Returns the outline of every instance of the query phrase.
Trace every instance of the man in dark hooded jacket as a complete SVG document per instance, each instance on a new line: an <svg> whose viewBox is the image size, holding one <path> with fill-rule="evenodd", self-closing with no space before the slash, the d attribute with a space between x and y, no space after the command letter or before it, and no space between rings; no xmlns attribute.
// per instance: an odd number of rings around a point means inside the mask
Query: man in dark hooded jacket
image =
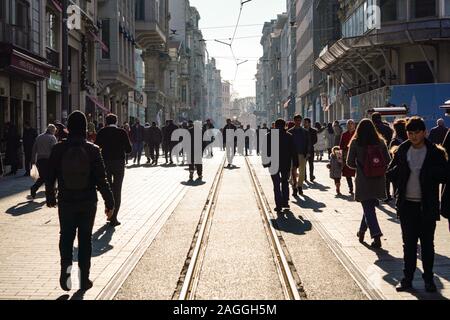
<svg viewBox="0 0 450 320"><path fill-rule="evenodd" d="M105 201L105 212L109 219L113 215L114 207L114 198L105 174L105 168L99 147L86 141L87 121L83 112L75 111L68 117L68 138L53 147L49 161L49 169L46 184L46 198L47 206L52 208L58 206L58 211L60 226L60 237L59 246L61 261L60 285L63 290L67 291L71 290L71 273L73 254L73 243L78 230L78 264L80 271L80 290L89 290L93 284L89 277L91 262L92 245L91 241L97 206L97 188ZM55 184L58 180L58 204L56 200Z"/></svg>

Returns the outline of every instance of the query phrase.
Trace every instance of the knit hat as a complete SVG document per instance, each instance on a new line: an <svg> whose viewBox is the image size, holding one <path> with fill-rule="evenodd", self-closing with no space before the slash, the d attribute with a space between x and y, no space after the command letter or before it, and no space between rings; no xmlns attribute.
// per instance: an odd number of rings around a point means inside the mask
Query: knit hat
<svg viewBox="0 0 450 320"><path fill-rule="evenodd" d="M75 111L69 115L67 127L71 136L79 136L84 137L86 136L87 126L87 121L86 117L84 113L80 111Z"/></svg>

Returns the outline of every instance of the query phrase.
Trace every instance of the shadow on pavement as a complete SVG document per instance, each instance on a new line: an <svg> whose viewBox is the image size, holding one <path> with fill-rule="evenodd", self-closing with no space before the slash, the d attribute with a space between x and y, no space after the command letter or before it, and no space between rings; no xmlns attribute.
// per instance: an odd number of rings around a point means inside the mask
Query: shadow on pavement
<svg viewBox="0 0 450 320"><path fill-rule="evenodd" d="M72 300L84 300L84 298L86 291L82 290L79 290L74 293L74 295L69 299Z"/></svg>
<svg viewBox="0 0 450 320"><path fill-rule="evenodd" d="M228 170L236 170L241 169L241 167L233 165L231 167L225 166L225 169Z"/></svg>
<svg viewBox="0 0 450 320"><path fill-rule="evenodd" d="M395 287L403 277L403 259L395 257L389 254L389 251L382 249L375 249L366 243L362 243L366 248L376 253L378 259L373 263L386 273L383 277L384 281ZM439 292L434 293L427 293L424 288L423 282L421 280L420 271L417 269L415 276L414 289L408 292L420 300L449 300L445 297L439 291L443 289L443 284L437 276L434 279ZM436 258L448 260L446 263L450 263L449 258L436 255ZM436 275L440 275L448 281L448 275L440 274L436 271Z"/></svg>
<svg viewBox="0 0 450 320"><path fill-rule="evenodd" d="M295 197L296 201L292 202L301 208L310 209L311 209L315 212L324 212L321 209L326 207L326 204L322 202L315 201L315 200L305 195L300 196L306 200L303 200L299 197Z"/></svg>
<svg viewBox="0 0 450 320"><path fill-rule="evenodd" d="M40 202L40 203L32 201L26 201L28 202L23 202L16 205L6 210L6 213L11 215L14 216L19 216L35 212L41 209L46 203L46 201Z"/></svg>
<svg viewBox="0 0 450 320"><path fill-rule="evenodd" d="M291 211L284 211L283 213L279 213L277 219L271 219L275 229L289 233L297 235L303 235L312 229L312 225L310 221L305 219L301 216L297 219Z"/></svg>
<svg viewBox="0 0 450 320"><path fill-rule="evenodd" d="M206 184L206 182L202 180L198 179L196 180L184 181L180 183L185 186L196 187L201 186L205 184Z"/></svg>
<svg viewBox="0 0 450 320"><path fill-rule="evenodd" d="M377 207L378 209L389 216L389 217L388 221L390 221L397 224L400 224L400 222L397 216L396 212L392 212L391 210L387 209L382 205L381 205Z"/></svg>
<svg viewBox="0 0 450 320"><path fill-rule="evenodd" d="M105 225L99 229L93 234L92 239L92 256L95 257L99 256L109 251L114 248L110 243L112 239L112 237L115 231L115 228L109 227L109 225Z"/></svg>
<svg viewBox="0 0 450 320"><path fill-rule="evenodd" d="M326 191L330 190L330 187L328 186L323 185L317 182L306 182L307 186L308 186L307 189L312 189L322 191Z"/></svg>

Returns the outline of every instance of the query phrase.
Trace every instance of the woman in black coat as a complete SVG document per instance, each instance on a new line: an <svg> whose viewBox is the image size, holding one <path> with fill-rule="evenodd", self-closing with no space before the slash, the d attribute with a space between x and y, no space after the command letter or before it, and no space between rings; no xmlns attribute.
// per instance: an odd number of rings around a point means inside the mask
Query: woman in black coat
<svg viewBox="0 0 450 320"><path fill-rule="evenodd" d="M19 167L19 161L20 138L16 126L12 124L7 124L6 143L5 161L5 165L11 165L11 171L6 175L16 175L17 171Z"/></svg>
<svg viewBox="0 0 450 320"><path fill-rule="evenodd" d="M450 220L450 183L449 185L450 177L450 130L447 134L445 140L444 138L443 146L445 149L449 158L447 168L448 166L447 174L448 172L447 182L446 186L445 184L444 186L442 195L441 212L442 216Z"/></svg>

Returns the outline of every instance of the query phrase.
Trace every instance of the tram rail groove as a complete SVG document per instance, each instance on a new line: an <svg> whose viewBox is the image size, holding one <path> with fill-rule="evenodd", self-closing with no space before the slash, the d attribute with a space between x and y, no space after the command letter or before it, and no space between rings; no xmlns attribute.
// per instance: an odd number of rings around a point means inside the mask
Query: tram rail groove
<svg viewBox="0 0 450 320"><path fill-rule="evenodd" d="M275 229L273 223L276 219L271 210L269 204L254 170L248 158L244 158L246 163L260 212L265 230L268 237L277 271L286 298L290 300L306 300L307 296L287 247L282 237L281 232Z"/></svg>
<svg viewBox="0 0 450 320"><path fill-rule="evenodd" d="M176 289L172 298L174 300L194 300L196 289L198 285L200 271L206 251L208 239L215 207L216 204L223 175L226 158L224 155L220 168L216 174L210 191L199 221L199 223L192 242L191 248L189 252Z"/></svg>

